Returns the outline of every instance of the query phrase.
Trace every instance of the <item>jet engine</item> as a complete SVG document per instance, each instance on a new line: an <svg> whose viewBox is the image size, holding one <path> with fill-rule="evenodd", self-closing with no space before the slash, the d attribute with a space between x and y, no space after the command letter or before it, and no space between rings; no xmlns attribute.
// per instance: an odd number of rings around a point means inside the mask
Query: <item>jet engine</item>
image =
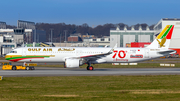
<svg viewBox="0 0 180 101"><path fill-rule="evenodd" d="M83 63L83 62L78 59L66 59L65 62L64 67L67 68L76 68L84 64Z"/></svg>

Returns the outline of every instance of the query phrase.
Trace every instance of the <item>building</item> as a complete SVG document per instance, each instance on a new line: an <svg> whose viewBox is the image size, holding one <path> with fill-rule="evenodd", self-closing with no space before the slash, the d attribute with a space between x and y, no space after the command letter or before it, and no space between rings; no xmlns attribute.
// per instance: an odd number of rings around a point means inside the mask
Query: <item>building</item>
<svg viewBox="0 0 180 101"><path fill-rule="evenodd" d="M81 34L79 33L74 33L76 34L71 34L68 38L68 42L73 42L77 43L78 42L82 42Z"/></svg>
<svg viewBox="0 0 180 101"><path fill-rule="evenodd" d="M0 34L4 33L4 35L7 34L12 34L14 38L14 42L19 44L21 43L22 45L23 41L25 43L29 43L38 42L36 43L41 42L45 42L46 40L46 32L41 30L26 29L21 28L18 28L14 29L0 29Z"/></svg>
<svg viewBox="0 0 180 101"><path fill-rule="evenodd" d="M33 41L32 36L32 31L34 30L30 29L27 29L17 28L15 29L0 29L0 34L4 36L4 40L2 41L7 42L13 42L18 44L22 44L23 42L26 43L31 43Z"/></svg>
<svg viewBox="0 0 180 101"><path fill-rule="evenodd" d="M37 30L35 26L35 22L26 21L20 20L18 20L17 23L17 29L15 29L20 31L17 32L19 32L25 35L25 42L27 43L31 43L36 42L37 43L42 42L46 42L46 32L42 30ZM20 28L22 30L21 32L20 30Z"/></svg>
<svg viewBox="0 0 180 101"><path fill-rule="evenodd" d="M77 36L76 36L72 36L68 37L68 42L78 42L83 40L79 37Z"/></svg>
<svg viewBox="0 0 180 101"><path fill-rule="evenodd" d="M33 41L34 42L38 43L41 42L46 42L46 31L40 30L33 30L31 33Z"/></svg>
<svg viewBox="0 0 180 101"><path fill-rule="evenodd" d="M22 42L23 44L24 39L24 35L22 34L18 34L14 32L14 29L0 29L0 55L3 56L8 53L13 49L17 47L17 46L21 46Z"/></svg>
<svg viewBox="0 0 180 101"><path fill-rule="evenodd" d="M150 27L146 26L145 28L142 28L140 25L138 29L133 26L129 29L125 26L122 30L122 28L119 27L121 26L117 26L117 28L112 28L110 31L110 47L114 47L114 46L117 42L117 47L126 47L126 44L128 44L132 42L151 42L153 41L155 37L154 34L154 30L148 28Z"/></svg>
<svg viewBox="0 0 180 101"><path fill-rule="evenodd" d="M20 20L18 20L17 23L17 28L29 29L33 29L34 31L35 27L35 22L26 21Z"/></svg>
<svg viewBox="0 0 180 101"><path fill-rule="evenodd" d="M0 53L1 53L0 55L4 56L4 55L8 53L13 49L17 47L21 47L22 45L27 43L28 44L33 43L34 41L34 37L36 34L37 38L36 36L36 42L45 42L46 40L46 35L45 31L36 30L36 33L35 35L34 32L35 30L30 29L26 29L18 28L16 29L0 29Z"/></svg>
<svg viewBox="0 0 180 101"><path fill-rule="evenodd" d="M95 47L99 47L110 46L110 37L108 36L104 36L101 38L94 38L96 37L92 38L87 38L83 39L83 42L85 46Z"/></svg>
<svg viewBox="0 0 180 101"><path fill-rule="evenodd" d="M160 33L166 26L167 25L180 25L180 19L164 18L163 18L154 26L154 30L156 35Z"/></svg>
<svg viewBox="0 0 180 101"><path fill-rule="evenodd" d="M0 20L0 29L6 29L6 22L1 22Z"/></svg>
<svg viewBox="0 0 180 101"><path fill-rule="evenodd" d="M35 23L33 22L18 20L17 28L13 29L6 29L6 23L4 22L0 22L0 53L1 53L0 55L3 56L8 53L13 49L19 46L21 46L25 43L29 44L35 42L45 42L46 40L46 32L41 30L36 30L35 25Z"/></svg>

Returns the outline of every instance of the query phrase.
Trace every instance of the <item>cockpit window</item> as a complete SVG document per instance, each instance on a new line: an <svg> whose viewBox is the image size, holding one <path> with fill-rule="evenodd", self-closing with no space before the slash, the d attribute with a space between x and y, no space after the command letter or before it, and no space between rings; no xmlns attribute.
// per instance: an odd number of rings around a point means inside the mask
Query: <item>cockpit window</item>
<svg viewBox="0 0 180 101"><path fill-rule="evenodd" d="M17 53L17 51L12 51L9 53Z"/></svg>

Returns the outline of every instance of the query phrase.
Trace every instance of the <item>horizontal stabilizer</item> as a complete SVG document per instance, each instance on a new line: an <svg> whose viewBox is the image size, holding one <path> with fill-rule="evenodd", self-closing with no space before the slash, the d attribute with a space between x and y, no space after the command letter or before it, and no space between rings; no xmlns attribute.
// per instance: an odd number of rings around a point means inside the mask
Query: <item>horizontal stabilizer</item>
<svg viewBox="0 0 180 101"><path fill-rule="evenodd" d="M172 54L177 52L174 50L168 50L166 51L161 51L157 53L164 55L167 55Z"/></svg>

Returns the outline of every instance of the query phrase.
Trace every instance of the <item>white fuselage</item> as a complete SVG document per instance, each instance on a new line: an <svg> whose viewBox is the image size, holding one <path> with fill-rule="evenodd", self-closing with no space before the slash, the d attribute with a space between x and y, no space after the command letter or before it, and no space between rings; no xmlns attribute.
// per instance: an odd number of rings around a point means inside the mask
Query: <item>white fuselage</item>
<svg viewBox="0 0 180 101"><path fill-rule="evenodd" d="M82 47L84 48L78 47L21 47L13 50L18 52L16 53L12 53L6 54L11 57L12 54L12 57L16 56L20 56L25 57L15 62L65 62L65 59L70 58L79 58L87 57L93 55L107 53L112 49L110 48L98 48ZM115 63L134 62L146 60L163 56L163 55L156 53L161 50L159 49L140 48L115 48L113 52L110 54L103 57L97 59L91 60L92 62L90 63ZM35 56L33 57L40 56L48 56L43 58L38 58L28 57L29 56Z"/></svg>

